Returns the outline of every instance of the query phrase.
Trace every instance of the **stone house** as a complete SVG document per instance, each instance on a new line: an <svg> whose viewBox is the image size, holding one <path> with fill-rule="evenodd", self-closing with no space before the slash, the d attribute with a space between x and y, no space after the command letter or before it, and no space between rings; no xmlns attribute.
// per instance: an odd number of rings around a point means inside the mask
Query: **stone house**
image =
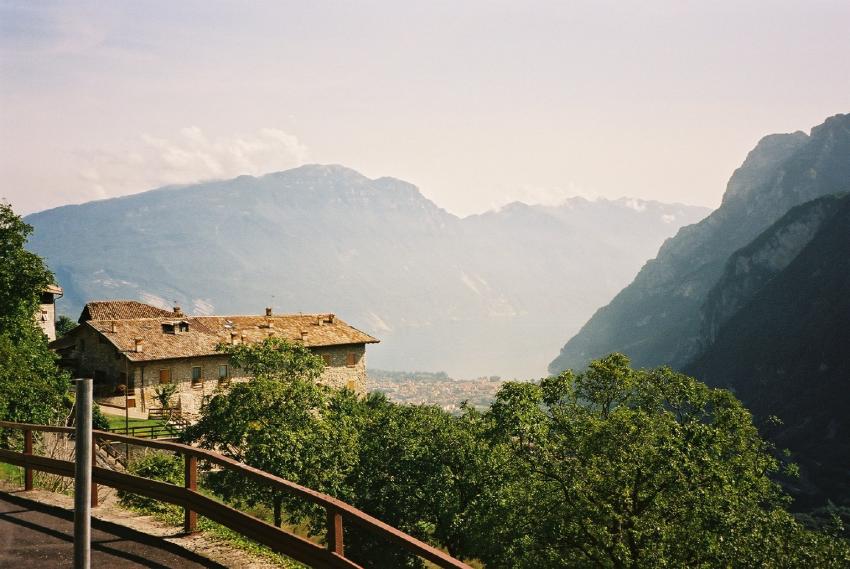
<svg viewBox="0 0 850 569"><path fill-rule="evenodd" d="M222 343L238 344L258 342L271 336L302 343L324 359L326 366L319 382L336 387L345 387L364 394L366 381L365 344L378 343L377 339L349 325L332 314L275 315L267 308L264 315L220 316L191 316L183 314L178 307L170 311L134 301L99 301L88 303L83 310L77 327L51 345L62 357L62 365L78 377L94 377L95 398L101 403L125 407L144 413L161 406L154 397L155 389L162 384L172 383L178 386L172 402L185 414L193 415L218 391L228 386L230 382L250 379L243 371L232 367L227 356L215 350Z"/></svg>

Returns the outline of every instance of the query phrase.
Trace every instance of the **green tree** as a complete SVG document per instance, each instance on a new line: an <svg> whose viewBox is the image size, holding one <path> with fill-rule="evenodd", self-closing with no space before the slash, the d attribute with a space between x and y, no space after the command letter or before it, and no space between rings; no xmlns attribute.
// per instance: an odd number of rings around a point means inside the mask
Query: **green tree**
<svg viewBox="0 0 850 569"><path fill-rule="evenodd" d="M33 315L38 307L41 291L54 280L40 257L23 248L32 228L13 212L10 205L0 203L0 419L13 421L43 423L54 421L64 409L63 402L69 384L67 375L58 370L55 356L48 347L46 337L35 324Z"/></svg>
<svg viewBox="0 0 850 569"><path fill-rule="evenodd" d="M63 336L75 328L78 324L68 316L63 314L59 316L56 322L55 328L57 337L61 337Z"/></svg>
<svg viewBox="0 0 850 569"><path fill-rule="evenodd" d="M232 365L243 370L254 378L290 381L297 380L314 381L319 378L324 368L324 360L301 344L292 342L276 337L270 337L261 342L250 344L221 344L218 349L230 357Z"/></svg>
<svg viewBox="0 0 850 569"><path fill-rule="evenodd" d="M484 424L479 413L466 407L462 416L456 417L434 406L394 404L381 394L373 394L357 402L354 411L359 444L357 461L346 480L340 498L391 525L424 541L446 548L451 555L460 556L470 549L468 523L478 507L483 488L499 478L498 461L483 434ZM363 567L423 567L421 560L367 532L349 531L346 535L346 549Z"/></svg>
<svg viewBox="0 0 850 569"><path fill-rule="evenodd" d="M344 428L329 408L330 402L328 389L309 380L297 379L282 381L258 377L252 381L235 384L227 393L215 396L202 411L201 419L186 431L185 437L205 448L215 450L246 464L309 487L332 494L340 494L340 486L356 457L354 453L356 432ZM300 499L272 491L269 487L234 479L227 471L210 474L207 478L210 487L226 498L249 504L265 503L273 507L275 524L280 525L285 518L292 523L314 520L316 533L321 533L323 514Z"/></svg>
<svg viewBox="0 0 850 569"><path fill-rule="evenodd" d="M480 537L471 551L491 567L751 567L844 566L850 559L846 543L805 530L784 508L788 501L769 477L778 468L768 446L759 436L746 409L727 391L711 389L693 379L665 368L647 371L630 369L627 357L617 354L592 363L585 374L566 372L538 383L506 383L488 414L493 444L507 448L516 460L504 464L508 480L482 501L474 531Z"/></svg>
<svg viewBox="0 0 850 569"><path fill-rule="evenodd" d="M205 448L213 449L242 462L307 486L331 493L336 493L354 455L351 451L356 446L348 439L355 434L334 423L329 389L316 383L324 365L323 360L301 345L273 337L256 344L224 345L219 348L230 356L232 364L250 374L254 379L233 385L227 392L216 395L202 410L199 422L187 430L185 437ZM280 525L284 518L284 508L290 521L300 522L315 512L302 501L272 491L267 487L236 481L227 472L211 473L208 482L222 496L250 504L264 503L273 505L275 524Z"/></svg>
<svg viewBox="0 0 850 569"><path fill-rule="evenodd" d="M45 287L51 283L54 278L43 262L41 258L25 249L25 245L32 228L16 215L9 204L0 203L0 331L16 339L21 335L26 335L34 328L33 317L39 306L40 296Z"/></svg>

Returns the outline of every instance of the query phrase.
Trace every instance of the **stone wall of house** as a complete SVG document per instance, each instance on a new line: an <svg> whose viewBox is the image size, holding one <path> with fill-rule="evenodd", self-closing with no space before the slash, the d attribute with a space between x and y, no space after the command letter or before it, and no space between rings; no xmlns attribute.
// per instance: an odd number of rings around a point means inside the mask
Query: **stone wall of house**
<svg viewBox="0 0 850 569"><path fill-rule="evenodd" d="M322 357L325 361L326 367L320 379L321 383L337 388L348 388L360 394L365 394L367 374L366 369L365 344L312 348L313 352Z"/></svg>
<svg viewBox="0 0 850 569"><path fill-rule="evenodd" d="M229 364L227 356L215 355L208 356L133 363L137 407L143 410L162 407L156 396L156 390L160 385L160 372L168 369L171 383L177 385L177 390L171 400L171 405L190 415L198 414L202 405L231 381L247 380L243 373ZM219 379L219 366L227 366L226 376L223 380ZM200 379L193 381L193 371L194 367L200 367Z"/></svg>
<svg viewBox="0 0 850 569"><path fill-rule="evenodd" d="M245 375L243 371L230 365L227 356L207 356L137 363L133 364L137 408L144 411L161 406L155 397L155 390L160 384L160 370L170 369L171 381L179 387L172 399L172 405L189 415L198 415L202 405L231 382L247 381L251 378ZM326 367L319 381L324 384L338 388L346 387L365 395L366 384L365 345L352 345L317 348L313 351L325 359ZM219 368L222 364L228 366L226 382L219 382ZM201 367L201 380L193 383L192 378L192 367Z"/></svg>
<svg viewBox="0 0 850 569"><path fill-rule="evenodd" d="M75 344L73 356L78 362L74 375L78 377L87 377L94 378L99 386L106 384L114 386L123 383L122 374L128 371L126 359L111 343L89 327L82 327L75 335Z"/></svg>
<svg viewBox="0 0 850 569"><path fill-rule="evenodd" d="M50 341L56 340L55 315L55 305L53 302L51 296L51 302L41 304L39 309L35 316L36 321L38 325L43 331Z"/></svg>
<svg viewBox="0 0 850 569"><path fill-rule="evenodd" d="M125 396L118 386L127 383L132 386L128 401L138 411L144 413L162 406L155 396L155 392L160 383L160 370L169 370L171 382L178 386L170 404L187 415L197 415L202 405L231 382L245 381L250 379L243 371L230 365L227 356L220 355L139 362L129 362L113 346L92 330L84 329L79 332L75 351L79 361L77 377L97 377L96 398L100 403L124 407ZM366 391L366 369L365 344L313 348L314 352L325 360L326 366L319 382L337 388L348 388L364 395ZM219 381L219 366L227 366L227 376L224 381ZM200 367L200 378L196 382L192 380L194 367ZM124 377L125 369L129 374L129 383Z"/></svg>

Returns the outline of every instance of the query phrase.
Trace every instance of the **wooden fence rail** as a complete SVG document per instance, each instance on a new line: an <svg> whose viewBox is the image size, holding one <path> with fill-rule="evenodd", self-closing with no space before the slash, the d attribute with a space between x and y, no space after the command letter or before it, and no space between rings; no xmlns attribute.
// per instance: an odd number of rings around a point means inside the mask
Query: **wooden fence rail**
<svg viewBox="0 0 850 569"><path fill-rule="evenodd" d="M196 531L197 515L202 515L244 536L311 567L351 569L361 567L344 556L343 523L350 523L365 529L442 568L471 569L468 565L429 545L335 498L238 462L220 454L178 443L136 437L95 430L93 434L93 450L99 441L114 441L174 452L183 456L185 467L184 487L95 466L92 470L92 505L97 506L96 484L100 484L184 507L184 528L187 533ZM197 491L197 465L199 459L239 473L273 488L301 498L324 508L327 514L326 547L286 531L202 494ZM20 430L24 436L24 452L0 449L0 461L25 468L25 489L32 490L32 472L36 470L73 478L75 462L33 455L32 432L74 433L74 428L28 424L0 421L0 428Z"/></svg>
<svg viewBox="0 0 850 569"><path fill-rule="evenodd" d="M158 425L132 426L127 427L121 426L109 428L109 432L112 433L128 435L139 438L178 438L185 429L176 425L167 424L163 423Z"/></svg>

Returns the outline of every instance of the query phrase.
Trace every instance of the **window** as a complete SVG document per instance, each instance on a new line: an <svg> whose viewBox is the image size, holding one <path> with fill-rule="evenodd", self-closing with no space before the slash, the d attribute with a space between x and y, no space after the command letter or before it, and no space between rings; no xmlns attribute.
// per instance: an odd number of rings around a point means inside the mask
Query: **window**
<svg viewBox="0 0 850 569"><path fill-rule="evenodd" d="M218 372L218 379L221 380L226 380L228 377L228 366L226 365L219 365Z"/></svg>
<svg viewBox="0 0 850 569"><path fill-rule="evenodd" d="M171 369L161 369L159 372L159 383L164 384L171 383Z"/></svg>
<svg viewBox="0 0 850 569"><path fill-rule="evenodd" d="M356 365L357 361L357 357L355 353L348 353L346 357L346 366L349 367L353 367Z"/></svg>
<svg viewBox="0 0 850 569"><path fill-rule="evenodd" d="M192 366L192 385L196 385L202 382L202 368L199 366Z"/></svg>
<svg viewBox="0 0 850 569"><path fill-rule="evenodd" d="M178 326L179 332L184 333L189 331L189 326L188 322L180 322Z"/></svg>
<svg viewBox="0 0 850 569"><path fill-rule="evenodd" d="M328 366L332 365L332 359L330 355L331 354L323 354L322 357L326 366Z"/></svg>

